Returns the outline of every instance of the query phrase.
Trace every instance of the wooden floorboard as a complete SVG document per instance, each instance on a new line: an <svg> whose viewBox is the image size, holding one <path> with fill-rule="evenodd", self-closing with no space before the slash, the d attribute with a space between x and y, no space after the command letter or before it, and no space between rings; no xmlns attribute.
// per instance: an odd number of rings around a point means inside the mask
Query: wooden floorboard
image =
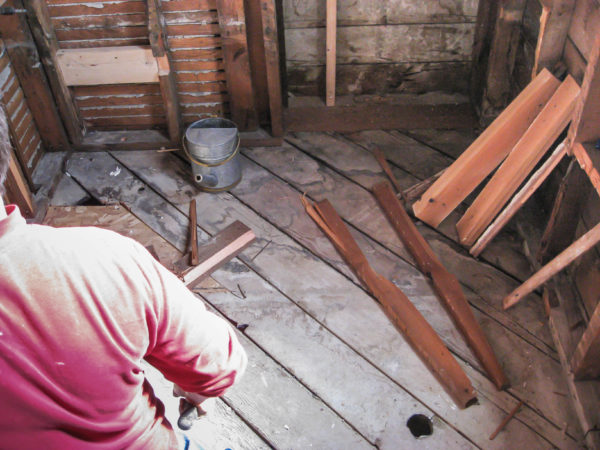
<svg viewBox="0 0 600 450"><path fill-rule="evenodd" d="M345 142L327 133L295 133L287 137L287 141L313 156L336 168L339 172L368 189L372 186L374 179L381 177L381 170L369 152L364 150L375 145L382 150L389 160L420 181L439 172L450 164L452 160L431 149L425 148L409 138L398 133L392 134L385 131L374 132L368 131L348 136L353 142ZM530 266L522 254L519 240L510 238L505 231L492 243L487 253L482 254L482 260L495 264L512 276L524 281L530 272ZM452 241L458 242L455 224L460 218L458 211L454 211L437 229ZM361 161L361 170L357 171L351 167L353 161ZM406 148L408 143L413 146L401 152L398 147ZM397 179L407 179L406 175L399 173ZM406 153L410 153L411 157L407 157Z"/></svg>
<svg viewBox="0 0 600 450"><path fill-rule="evenodd" d="M461 448L466 447L505 448L526 442L530 448L573 447L579 435L571 421L568 403L546 392L546 405L539 402L544 390L564 390L554 375L555 356L543 338L536 337L526 326L538 326L527 309L522 323L497 311L493 305L509 285L506 275L456 252L443 236L429 230L429 240L449 258L459 256L456 265L483 266L472 279L472 285L485 286L486 292L465 291L492 343L503 348L498 357L512 367L506 371L518 381L510 392L498 393L485 377L445 315L426 280L416 272L400 245L384 238L376 228L364 226L373 213L370 196L363 207L366 191L351 178L361 176L363 183L370 182L373 171L351 157L346 173L339 173L308 154L285 144L282 148L244 150L254 162L244 158L244 179L231 193L203 194L190 183L188 164L171 154L151 152L113 152L114 158L102 153L76 154L68 169L98 201L125 201L155 230L182 249L186 245L187 207L191 198L198 200L200 239L205 239L237 219L247 224L257 233L257 242L214 276L225 289L198 291L208 302L232 320L250 325L246 330L249 345L261 364L250 380L225 399L269 444L284 448L306 448L310 442L321 448L357 447L376 444L381 448ZM375 303L358 284L333 249L302 210L299 199L301 189L315 197L325 193L343 204L355 237L377 270L393 279L412 298L420 299L417 304L458 356L478 392L481 404L463 411L458 411ZM416 411L434 417L434 436L416 442L407 432L406 419ZM527 405L493 442L486 439L505 414L523 397ZM299 404L308 401L307 412L269 406L292 392ZM270 374L279 371L291 379L274 377L256 394L251 391L265 382L259 374ZM566 435L560 430L566 421L569 425ZM325 412L310 409L319 403ZM405 175L404 182L414 181Z"/></svg>
<svg viewBox="0 0 600 450"><path fill-rule="evenodd" d="M367 441L321 400L316 397L247 337L240 336L251 361L245 375L239 385L228 392L224 398L237 414L242 417L271 445L278 448L309 448L328 448L329 442L338 442L347 448L372 448L371 444ZM67 169L90 193L103 202L123 201L153 229L183 252L186 247L187 233L187 217L157 194L106 153L89 154L72 157ZM242 272L251 273L248 269L240 269L240 264L232 261L223 269L239 280ZM253 245L244 251L252 255L262 248ZM230 294L227 301L234 302L245 301ZM210 294L213 290L201 292L210 304ZM208 238L208 233L199 233L201 242ZM290 424L303 424L294 427ZM121 169L116 173L116 166Z"/></svg>
<svg viewBox="0 0 600 450"><path fill-rule="evenodd" d="M552 397L546 395L547 389L564 391L564 381L560 375L560 363L535 347L530 346L515 333L509 332L490 317L478 316L486 333L493 334L490 340L501 361L505 362L507 374L513 385L511 392L529 402L536 409L556 424L560 423L570 405L567 399L559 395ZM307 192L315 201L326 197L333 203L340 215L363 231L371 225L370 235L386 234L387 223L368 192L355 185L348 185L344 188L342 179L335 182L326 179L327 169L314 167L315 177L320 178L323 184L314 185L313 180L304 178L307 182L298 190ZM282 173L289 174L290 180L297 180L301 173L306 173L300 155L294 154L292 158L278 158L286 153L283 147L278 154L266 159L273 164L282 163L277 167ZM386 263L371 241L369 251L364 251L376 271L384 276L390 276L403 290L407 280L397 274L397 270ZM254 180L245 183L251 183L253 189L263 192L276 192L281 196L285 186L270 184L265 176L260 176ZM449 320L433 296L434 302L427 306L417 304L426 309L426 316L430 321ZM457 351L462 341L457 335L447 334L445 329L436 329L446 340L453 339L452 344L456 343ZM449 256L439 251L434 241L428 239L437 253L446 265ZM475 296L478 305L486 305L488 310L492 309L484 297ZM576 419L571 415L567 415L570 425L576 429ZM277 201L277 206L290 205L291 199ZM257 155L261 149L245 150L245 154ZM360 224L360 217L367 217L372 224ZM456 267L450 267L459 277L466 270L456 271ZM236 193L245 186L243 182L232 192ZM477 362L470 358L469 363L477 368ZM528 371L514 370L525 366L529 367ZM250 171L249 166L244 166L247 178ZM468 300L473 301L473 296L467 291ZM262 201L263 205L272 205L274 201L268 202ZM364 205L364 209L359 209L354 205ZM416 297L422 302L428 297ZM339 258L334 252L330 258ZM290 217L290 213L286 213L282 217ZM310 247L310 241L303 244ZM315 187L321 190L315 193ZM322 191L324 185L327 192ZM437 315L432 312L437 310Z"/></svg>
<svg viewBox="0 0 600 450"><path fill-rule="evenodd" d="M372 321L374 316L381 313L363 291L356 294L346 293L350 287L339 276L320 265L311 258L307 258L300 253L295 255L290 251L295 246L291 243L285 243L284 236L278 237L280 232L276 231L269 239L270 244L257 260L252 265L260 264L262 257L271 259L277 256L278 260L277 264L272 263L268 266L271 270L257 269L263 271L265 278L269 278L272 283L277 285L289 295L299 299L302 306L311 299L318 302L310 307L326 308L324 312L320 309L315 317L320 318L324 314L329 315L328 308L333 300L332 292L344 292L340 309L351 299L360 298L364 299L366 305L350 308L354 310L362 311L367 306L374 309L372 313L360 315L369 318L368 321ZM121 161L137 165L136 173L141 176L151 185L163 185L162 194L169 198L177 198L177 186L182 184L188 178L185 165L175 170L172 165L177 165L177 161L169 163L160 154L150 160L145 156L143 162L132 154L123 152L117 155ZM406 368L399 374L391 375L400 380L409 391L419 393L419 399L423 394L427 398L431 398L431 390L435 391L436 385L434 379L427 383L423 382L432 376L426 372L422 374L423 368L418 361ZM221 194L212 196L202 195L197 198L199 209L211 214L221 214L220 223L224 213L219 211L227 210L227 214L239 214L239 206L234 208L230 201L221 201L217 205L219 197L228 196L228 194ZM234 195L240 195L239 191L245 183L251 183L247 188L251 192L257 192L257 186L264 186L267 191L281 193L281 186L273 186L269 184L264 185L264 179L252 180L245 167L245 178L239 186L234 191ZM299 278L293 273L286 269L286 261L289 266L290 262L301 273L306 273L310 279L315 279L309 275L316 271L318 279L325 284L315 283L307 285L303 278ZM299 217L310 222L308 218L300 212L291 216L286 209L282 207L280 215L286 223L293 222ZM386 351L389 347L385 346L378 350L378 366L386 368L389 364L389 355ZM448 417L452 420L457 420L452 410L451 402L448 398L444 406L450 409L441 413L437 411L443 418ZM377 341L367 342L361 341L355 343L363 354L368 349L373 349ZM387 326L389 335L388 339L400 340L397 332L383 319ZM475 427L468 433L481 433L479 444L480 446L488 436L480 428ZM338 324L346 323L352 319L352 311L346 309L342 313L351 316L343 318ZM266 225L259 222L256 227L251 225L254 230L259 229L258 236L263 235ZM256 196L258 203L274 205L272 201L265 201L264 193L261 201L261 195ZM363 329L367 335L367 329L379 329L382 325L378 323L369 325ZM250 218L247 212L236 218L248 223ZM344 336L353 330L337 329L333 330L336 334L343 333ZM288 198L281 198L276 202L281 206L289 203ZM160 171L160 176L173 181L157 181L158 175L152 175ZM405 362L408 357L415 358L409 350L409 354L401 357ZM181 210L185 212L187 203L182 203ZM299 210L301 210L298 193L296 199ZM415 380L416 367L420 367L419 374ZM510 398L504 398L499 402L515 400ZM356 339L353 334L344 339ZM432 401L436 404L435 398L441 396L437 393ZM457 425L461 424L465 420L463 416ZM171 190L165 190L165 186L171 186ZM473 420L477 420L478 415L474 414ZM317 293L321 294L318 298L314 299ZM282 247L285 251L276 251ZM551 426L546 422L545 427ZM287 229L284 223L283 229ZM484 383L490 383L485 379ZM535 419L530 422L535 423Z"/></svg>

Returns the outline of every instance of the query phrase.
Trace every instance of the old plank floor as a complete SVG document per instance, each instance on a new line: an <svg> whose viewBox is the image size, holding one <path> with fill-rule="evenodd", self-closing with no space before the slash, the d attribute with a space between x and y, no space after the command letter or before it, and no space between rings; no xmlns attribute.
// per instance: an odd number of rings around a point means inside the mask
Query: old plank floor
<svg viewBox="0 0 600 450"><path fill-rule="evenodd" d="M242 419L259 436L258 441L279 448L356 448L376 446L382 448L510 448L515 446L575 448L581 437L540 306L528 301L517 311L503 312L499 302L517 284L522 260L515 243L498 246L498 254L490 249L483 262L472 259L454 241L450 225L440 232L419 224L420 229L447 267L457 275L473 308L513 385L507 392L497 392L457 333L426 279L414 268L412 260L383 217L367 189L384 176L368 151L370 141L381 144L398 177L407 187L448 165L469 138L460 133L445 132L441 135L423 132L412 137L396 132L364 132L356 134L296 133L279 148L243 149L244 179L231 193L206 194L199 191L190 180L188 164L174 154L150 152L124 152L73 154L66 169L86 195L101 203L123 202L145 223L181 251L187 241L187 206L191 198L198 200L198 235L200 243L237 219L252 227L258 240L236 259L212 275L219 287L200 288L196 291L210 306L234 322L248 324L243 337L252 361L247 378L224 398L233 415ZM300 195L304 192L313 199L329 198L346 222L375 269L396 282L424 314L462 364L478 392L479 404L463 411L457 409L353 275L301 208ZM434 435L416 441L404 424L416 412L434 418ZM493 442L487 437L520 399L526 406Z"/></svg>

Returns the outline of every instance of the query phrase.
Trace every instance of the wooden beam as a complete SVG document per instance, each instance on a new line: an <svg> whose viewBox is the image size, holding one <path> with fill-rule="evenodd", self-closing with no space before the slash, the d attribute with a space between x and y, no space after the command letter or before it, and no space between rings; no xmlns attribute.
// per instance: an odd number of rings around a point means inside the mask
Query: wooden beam
<svg viewBox="0 0 600 450"><path fill-rule="evenodd" d="M258 123L254 100L254 93L252 84L246 33L244 0L217 0L217 5L223 52L227 86L230 98L231 118L242 132L258 128Z"/></svg>
<svg viewBox="0 0 600 450"><path fill-rule="evenodd" d="M307 212L327 236L360 280L380 303L388 317L404 336L413 349L453 400L461 409L476 403L476 394L469 380L459 365L430 325L416 308L397 286L385 278L379 275L372 269L363 253L337 213L326 199L313 206L303 197L303 202Z"/></svg>
<svg viewBox="0 0 600 450"><path fill-rule="evenodd" d="M175 145L179 145L182 138L182 122L181 111L176 84L175 76L171 70L170 53L169 54L166 33L166 24L160 8L160 0L148 0L147 4L148 24L149 38L153 55L156 57L161 94L165 108L169 135L171 142Z"/></svg>
<svg viewBox="0 0 600 450"><path fill-rule="evenodd" d="M600 241L600 224L596 225L573 243L515 290L503 299L503 308L508 309L516 304L553 276L559 272L584 253L591 249Z"/></svg>
<svg viewBox="0 0 600 450"><path fill-rule="evenodd" d="M326 106L335 106L336 73L336 47L337 25L337 0L326 0Z"/></svg>
<svg viewBox="0 0 600 450"><path fill-rule="evenodd" d="M159 83L158 65L150 47L138 46L123 46L121 47L104 47L77 49L64 49L58 50L56 55L58 65L64 76L65 83L69 86L81 86L138 83Z"/></svg>
<svg viewBox="0 0 600 450"><path fill-rule="evenodd" d="M570 75L563 82L512 150L506 159L457 224L460 244L467 246L471 246L499 212L540 160L548 149L568 125L580 90L578 85Z"/></svg>
<svg viewBox="0 0 600 450"><path fill-rule="evenodd" d="M271 134L275 137L280 137L284 135L283 118L283 110L282 87L280 68L280 52L275 0L261 0L262 25L264 41L265 63L265 67L267 79L271 128Z"/></svg>
<svg viewBox="0 0 600 450"><path fill-rule="evenodd" d="M589 191L585 174L580 170L575 161L571 161L566 173L562 180L555 198L554 204L545 230L542 236L536 258L540 263L545 264L557 255L569 245L574 240L578 221L572 218L578 217L581 207L585 200Z"/></svg>
<svg viewBox="0 0 600 450"><path fill-rule="evenodd" d="M581 88L581 94L575 109L572 122L569 130L568 137L569 141L573 144L577 142L583 143L595 141L600 139L600 129L598 125L600 122L600 33L595 37L588 61Z"/></svg>
<svg viewBox="0 0 600 450"><path fill-rule="evenodd" d="M522 136L560 84L558 80L547 70L542 70L540 73L446 171L425 193L413 206L414 213L418 218L431 225L436 227L496 168Z"/></svg>
<svg viewBox="0 0 600 450"><path fill-rule="evenodd" d="M252 230L239 221L236 221L218 233L199 248L198 253L199 264L192 267L189 266L189 255L186 255L175 263L173 269L188 287L192 288L196 284L229 261L250 245L256 238Z"/></svg>
<svg viewBox="0 0 600 450"><path fill-rule="evenodd" d="M508 381L486 337L478 323L457 279L444 266L420 233L393 192L388 183L382 182L373 186L372 191L380 206L403 243L415 260L420 271L431 278L438 297L451 317L454 323L494 384L499 390L508 387Z"/></svg>
<svg viewBox="0 0 600 450"><path fill-rule="evenodd" d="M534 63L532 73L532 78L536 76L543 68L550 70L560 61L562 57L575 4L575 0L554 0L543 6L540 18L540 29L536 46Z"/></svg>
<svg viewBox="0 0 600 450"><path fill-rule="evenodd" d="M491 241L495 237L546 179L566 154L566 143L564 140L555 150L552 154L544 163L530 178L527 182L511 200L504 210L498 215L494 221L479 238L470 250L471 255L477 258Z"/></svg>
<svg viewBox="0 0 600 450"><path fill-rule="evenodd" d="M458 129L473 128L478 123L470 104L415 105L369 104L352 106L312 107L295 107L286 109L284 114L286 131L328 131L351 132L363 130L400 129L406 130L427 128L448 129Z"/></svg>
<svg viewBox="0 0 600 450"><path fill-rule="evenodd" d="M484 118L496 116L509 102L510 98L512 76L519 42L521 35L521 24L527 0L504 0L498 7L498 13L494 28L494 34L492 40L487 64L486 79L481 106L481 114Z"/></svg>
<svg viewBox="0 0 600 450"><path fill-rule="evenodd" d="M576 380L586 380L600 377L600 302L595 308L587 327L580 340L571 359L571 367Z"/></svg>
<svg viewBox="0 0 600 450"><path fill-rule="evenodd" d="M0 16L0 34L13 68L17 76L45 148L52 150L69 150L69 142L66 134L44 71L40 64L40 58L25 15L20 14ZM6 0L2 6L24 9L20 0Z"/></svg>
<svg viewBox="0 0 600 450"><path fill-rule="evenodd" d="M47 3L43 0L23 0L31 28L47 75L57 104L70 140L74 144L79 144L83 136L83 125L73 98L69 89L64 80L63 74L57 61L56 55L59 48L58 42L51 21Z"/></svg>

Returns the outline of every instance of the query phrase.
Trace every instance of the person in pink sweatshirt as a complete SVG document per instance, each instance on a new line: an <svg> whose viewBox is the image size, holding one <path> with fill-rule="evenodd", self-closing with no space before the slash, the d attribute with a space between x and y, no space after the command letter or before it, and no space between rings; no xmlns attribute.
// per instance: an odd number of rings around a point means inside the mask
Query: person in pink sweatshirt
<svg viewBox="0 0 600 450"><path fill-rule="evenodd" d="M141 361L145 360L157 368L199 407L206 398L221 396L242 374L248 360L231 327L222 319L207 311L201 300L194 295L171 273L160 264L137 242L113 232L93 227L61 228L27 224L15 205L4 206L0 195L0 406L0 447L11 449L118 449L123 448L162 449L179 448L172 425L164 417L164 408L145 379ZM7 125L0 114L0 191L5 180L9 157Z"/></svg>

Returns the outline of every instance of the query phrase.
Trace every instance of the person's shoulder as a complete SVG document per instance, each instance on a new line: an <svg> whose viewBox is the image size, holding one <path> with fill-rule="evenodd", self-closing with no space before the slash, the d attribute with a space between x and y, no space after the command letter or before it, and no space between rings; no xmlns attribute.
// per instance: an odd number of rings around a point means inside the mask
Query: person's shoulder
<svg viewBox="0 0 600 450"><path fill-rule="evenodd" d="M117 249L123 251L133 251L137 244L135 240L113 231L93 226L79 227L54 227L42 225L29 225L29 235L35 239L44 241L52 245L59 245L62 247L74 247L82 250L96 248L105 248Z"/></svg>

